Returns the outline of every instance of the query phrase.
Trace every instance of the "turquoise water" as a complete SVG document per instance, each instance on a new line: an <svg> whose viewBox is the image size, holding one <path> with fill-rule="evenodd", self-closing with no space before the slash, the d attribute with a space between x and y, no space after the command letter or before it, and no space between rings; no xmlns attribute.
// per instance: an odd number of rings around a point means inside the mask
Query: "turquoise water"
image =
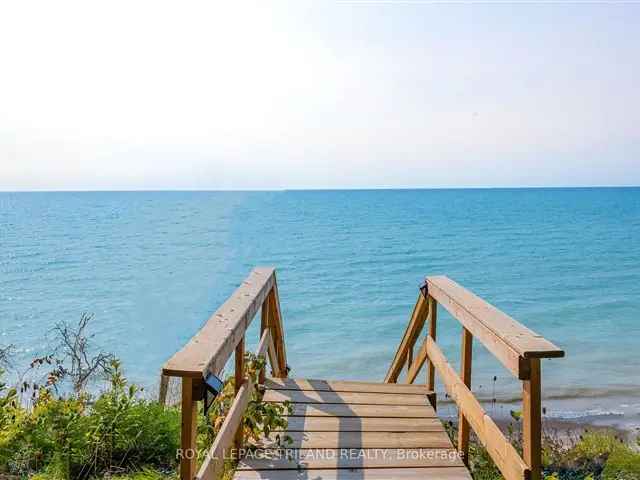
<svg viewBox="0 0 640 480"><path fill-rule="evenodd" d="M0 345L15 344L18 366L45 350L49 329L59 320L75 321L83 311L94 312L95 342L121 356L130 378L147 385L155 385L161 364L186 342L255 265L276 265L290 361L295 376L382 380L408 320L424 275L446 274L565 349L567 358L543 362L544 395L548 398L569 399L580 396L579 408L589 409L589 400L613 411L640 402L640 188L619 189L549 189L230 192L59 193L0 193ZM519 395L519 388L507 371L475 344L473 382L479 394L505 401ZM448 356L457 364L461 328L451 318L441 314L438 334ZM254 345L258 334L253 330L248 338Z"/></svg>

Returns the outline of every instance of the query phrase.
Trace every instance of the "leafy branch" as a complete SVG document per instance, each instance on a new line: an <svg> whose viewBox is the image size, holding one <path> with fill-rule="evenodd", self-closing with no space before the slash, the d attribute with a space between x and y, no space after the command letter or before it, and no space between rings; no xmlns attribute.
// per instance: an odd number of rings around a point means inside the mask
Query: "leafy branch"
<svg viewBox="0 0 640 480"><path fill-rule="evenodd" d="M248 440L250 448L255 446L264 438L271 439L271 433L275 433L275 440L278 445L283 446L293 442L290 436L280 433L286 431L287 425L287 416L292 414L293 408L290 402L278 403L262 402L262 393L257 387L252 393L251 399L244 414L242 425L244 438ZM229 375L226 379L224 388L216 398L209 413L210 428L209 433L209 441L213 441L220 429L229 411L235 397L235 376ZM259 373L265 366L266 360L251 353L245 353L245 367L247 377L251 379L254 385L258 386Z"/></svg>

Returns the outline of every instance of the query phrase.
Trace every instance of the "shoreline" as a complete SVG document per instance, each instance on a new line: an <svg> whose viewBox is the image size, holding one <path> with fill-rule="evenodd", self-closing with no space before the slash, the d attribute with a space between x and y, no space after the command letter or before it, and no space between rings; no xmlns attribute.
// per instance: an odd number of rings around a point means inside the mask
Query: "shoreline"
<svg viewBox="0 0 640 480"><path fill-rule="evenodd" d="M543 399L543 428L553 429L559 432L580 432L586 429L593 430L614 431L629 441L640 435L640 397L601 396L597 398L591 397L553 398ZM494 403L481 400L482 405L488 415L492 417L501 428L505 428L512 420L511 411L521 411L521 402L498 402ZM457 410L453 402L439 395L444 400L438 401L440 417L450 420L457 420Z"/></svg>
<svg viewBox="0 0 640 480"><path fill-rule="evenodd" d="M542 435L558 439L568 446L578 441L581 435L587 432L597 432L613 434L629 445L635 445L636 440L640 438L640 427L632 426L628 423L616 421L616 419L605 416L596 417L594 416L585 416L578 419L556 418L543 416L542 421ZM511 417L491 416L501 430L506 434L515 421ZM438 415L444 421L450 421L456 426L458 422L458 416L444 415Z"/></svg>

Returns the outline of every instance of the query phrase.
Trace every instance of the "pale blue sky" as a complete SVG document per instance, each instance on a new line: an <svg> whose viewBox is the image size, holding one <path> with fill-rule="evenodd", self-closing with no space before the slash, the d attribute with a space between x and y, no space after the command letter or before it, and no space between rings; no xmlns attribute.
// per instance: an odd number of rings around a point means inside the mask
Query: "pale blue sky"
<svg viewBox="0 0 640 480"><path fill-rule="evenodd" d="M215 2L62 2L3 2L0 7L0 189L242 189L492 186L640 185L640 4L578 4L520 3L443 5L424 2L268 2L219 4Z"/></svg>

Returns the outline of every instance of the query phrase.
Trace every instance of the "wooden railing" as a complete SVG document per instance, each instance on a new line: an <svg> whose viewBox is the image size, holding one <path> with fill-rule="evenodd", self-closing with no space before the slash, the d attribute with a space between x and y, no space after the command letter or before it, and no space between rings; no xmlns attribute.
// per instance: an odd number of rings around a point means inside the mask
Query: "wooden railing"
<svg viewBox="0 0 640 480"><path fill-rule="evenodd" d="M419 296L409 323L384 382L396 383L403 368L407 364L406 383L413 383L424 364L428 360L427 387L434 392L436 370L439 374L448 394L457 405L459 413L458 449L466 463L468 456L470 426L487 450L506 480L525 479L538 480L541 476L541 383L540 358L564 357L564 352L551 343L445 276L427 277ZM495 423L486 413L471 391L472 341L477 338L501 363L519 379L523 381L523 458L505 437ZM437 304L441 305L462 324L461 369L459 376L450 365L436 342ZM424 326L428 321L428 332L416 356L413 355L414 347ZM435 409L436 401L435 392L430 399Z"/></svg>
<svg viewBox="0 0 640 480"><path fill-rule="evenodd" d="M242 417L255 387L245 375L244 355L245 351L245 333L257 312L261 310L260 341L255 355L268 359L275 377L287 377L287 366L283 327L274 268L255 268L249 276L224 304L214 313L198 333L163 366L160 393L160 402L165 403L169 377L180 377L182 385L181 402L182 421L181 425L180 480L207 480L219 478L224 462L225 451L234 446L240 448L243 442L241 425ZM236 395L228 413L203 463L197 472L196 445L198 402L204 398L204 379L210 374L219 375L234 351L235 353L235 381ZM264 368L259 375L259 383L264 383L265 373Z"/></svg>

